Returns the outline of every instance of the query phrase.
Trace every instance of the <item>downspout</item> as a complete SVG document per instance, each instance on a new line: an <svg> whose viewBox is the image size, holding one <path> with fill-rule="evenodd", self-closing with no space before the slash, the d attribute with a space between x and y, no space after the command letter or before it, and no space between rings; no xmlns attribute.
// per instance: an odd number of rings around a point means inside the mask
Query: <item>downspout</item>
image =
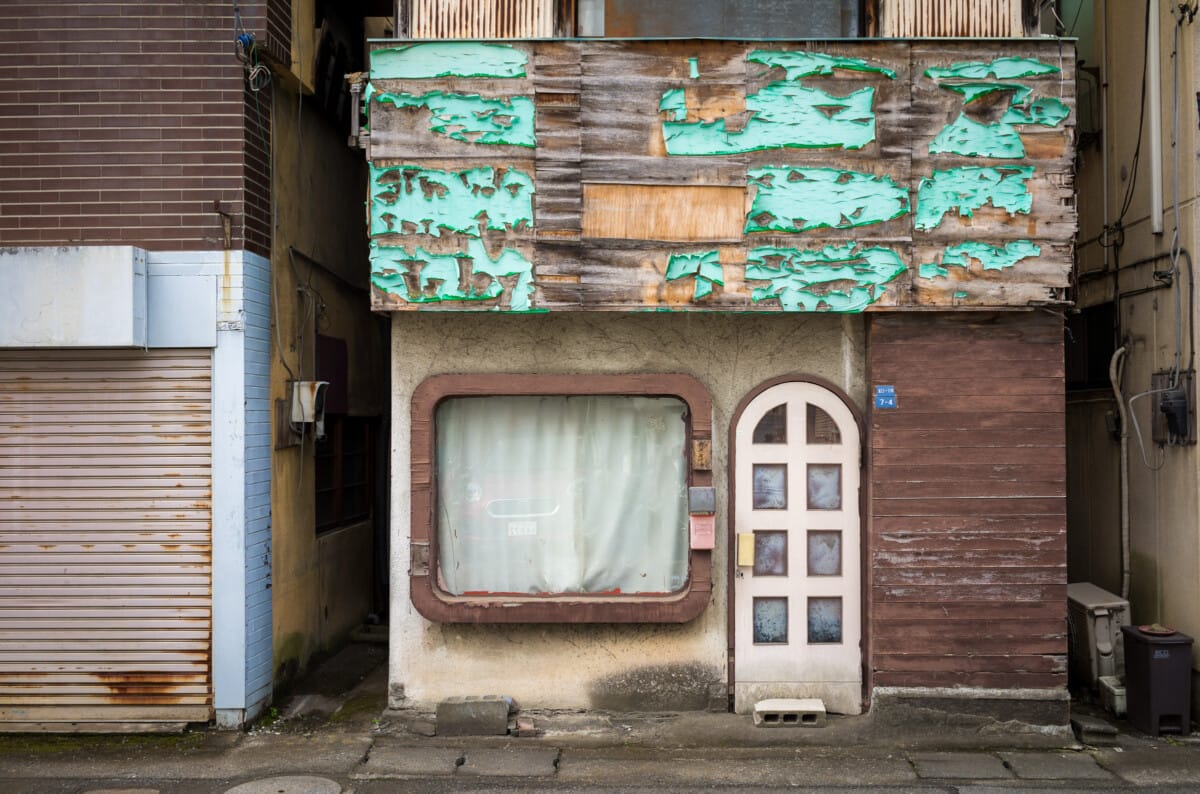
<svg viewBox="0 0 1200 794"><path fill-rule="evenodd" d="M1121 573L1121 598L1128 601L1130 588L1130 562L1129 463L1128 445L1129 434L1127 421L1128 417L1121 387L1125 357L1128 349L1123 345L1114 352L1110 361L1109 376L1118 411L1120 434L1120 465L1119 480L1120 502L1120 533L1121 547L1120 551Z"/></svg>
<svg viewBox="0 0 1200 794"><path fill-rule="evenodd" d="M1101 58L1099 83L1101 136L1100 145L1102 173L1103 221L1100 241L1103 254L1104 271L1107 272L1109 265L1109 247L1107 238L1108 222L1110 217L1109 196L1109 136L1102 131L1109 129L1109 121L1107 113L1108 95L1107 0L1101 0L1100 22L1102 27L1101 34Z"/></svg>
<svg viewBox="0 0 1200 794"><path fill-rule="evenodd" d="M1162 125L1161 48L1161 25L1159 3L1155 0L1151 4L1148 23L1147 44L1148 51L1146 56L1149 62L1148 77L1149 84L1147 101L1148 131L1151 161L1150 166L1151 230L1154 235L1164 234Z"/></svg>

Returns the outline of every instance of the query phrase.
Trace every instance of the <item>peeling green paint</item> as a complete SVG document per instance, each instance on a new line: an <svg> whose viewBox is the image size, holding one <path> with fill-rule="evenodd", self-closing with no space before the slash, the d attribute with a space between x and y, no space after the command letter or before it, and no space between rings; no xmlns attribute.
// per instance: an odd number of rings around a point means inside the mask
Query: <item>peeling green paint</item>
<svg viewBox="0 0 1200 794"><path fill-rule="evenodd" d="M477 95L447 94L431 92L420 96L406 93L377 93L376 100L379 104L390 103L398 108L425 107L431 112L430 128L433 132L467 143L522 146L531 148L535 146L534 117L534 104L531 98L523 96L494 99L483 98Z"/></svg>
<svg viewBox="0 0 1200 794"><path fill-rule="evenodd" d="M948 277L948 269L935 263L921 263L918 272L919 277L925 279L944 278Z"/></svg>
<svg viewBox="0 0 1200 794"><path fill-rule="evenodd" d="M501 297L506 287L500 279L516 279L511 291L510 310L516 312L537 311L531 307L530 299L534 291L532 280L532 264L517 250L505 247L495 260L490 257L482 241L470 240L466 252L447 254L432 253L419 246L412 250L404 246L385 246L372 242L371 247L372 285L409 303L434 303L446 301L482 301Z"/></svg>
<svg viewBox="0 0 1200 794"><path fill-rule="evenodd" d="M835 56L824 53L793 51L756 50L747 55L747 61L785 69L787 80L791 81L810 76L825 76L832 75L835 69L880 74L894 80L897 75L894 71L859 58Z"/></svg>
<svg viewBox="0 0 1200 794"><path fill-rule="evenodd" d="M968 296L968 292L964 291L957 291L953 293L953 299L958 300L966 299Z"/></svg>
<svg viewBox="0 0 1200 794"><path fill-rule="evenodd" d="M808 168L777 166L768 166L749 170L748 177L757 188L745 227L745 232L778 231L793 232L819 228L849 228L879 223L901 216L908 211L908 188L897 185L890 177L828 168Z"/></svg>
<svg viewBox="0 0 1200 794"><path fill-rule="evenodd" d="M687 113L686 106L686 99L684 89L672 89L665 92L660 100L659 111L667 113L672 121L682 122L686 120Z"/></svg>
<svg viewBox="0 0 1200 794"><path fill-rule="evenodd" d="M968 217L988 203L1011 214L1031 212L1032 197L1025 182L1035 173L1032 166L1007 165L992 167L965 167L933 172L930 177L922 179L919 185L915 224L917 230L927 231L940 225L945 215L951 212Z"/></svg>
<svg viewBox="0 0 1200 794"><path fill-rule="evenodd" d="M838 97L816 88L781 81L768 84L760 91L746 97L746 107L750 116L740 131L728 132L726 119L721 118L711 122L683 122L675 98L671 99L672 120L662 123L666 151L671 155L723 155L778 148L827 148L860 149L875 140L874 88L867 86L844 97Z"/></svg>
<svg viewBox="0 0 1200 794"><path fill-rule="evenodd" d="M785 69L786 79L769 83L758 92L747 95L745 102L747 118L741 130L729 131L725 117L710 121L688 122L684 98L678 88L665 92L658 108L669 115L662 128L666 149L669 155L700 156L733 154L778 148L825 148L860 149L875 140L876 118L873 110L874 88L867 86L843 96L836 96L818 88L802 85L797 81L805 76L832 75L835 69L878 73L894 79L895 72L858 58L839 57L821 53L756 50L747 55L747 61ZM690 60L692 79L699 77L698 62L694 58Z"/></svg>
<svg viewBox="0 0 1200 794"><path fill-rule="evenodd" d="M1015 126L1035 124L1048 127L1058 126L1069 116L1069 108L1057 98L1045 97L1030 102L1032 89L1018 84L996 83L956 83L940 85L944 89L964 95L964 111L932 140L929 146L930 153L949 153L971 156L1011 159L1019 159L1025 156L1026 150ZM970 118L965 111L975 102L996 92L1012 92L1009 108L997 122L983 123Z"/></svg>
<svg viewBox="0 0 1200 794"><path fill-rule="evenodd" d="M1001 270L1013 267L1022 260L1040 255L1041 250L1039 246L1027 240L1018 240L998 246L972 241L962 243L948 247L942 256L942 265L969 268L971 260L979 261L984 270Z"/></svg>
<svg viewBox="0 0 1200 794"><path fill-rule="evenodd" d="M713 284L724 285L723 271L717 250L684 254L672 254L669 259L665 279L671 281L695 275L693 300L699 301L711 294Z"/></svg>
<svg viewBox="0 0 1200 794"><path fill-rule="evenodd" d="M480 237L483 230L502 230L532 226L534 182L528 174L513 168L482 167L460 171L431 170L412 165L380 167L372 164L370 168L371 202L371 235L394 233L440 236L443 231Z"/></svg>
<svg viewBox="0 0 1200 794"><path fill-rule="evenodd" d="M463 41L459 42L431 42L374 50L370 57L372 79L422 79L446 77L463 77L518 78L526 75L527 54L512 46Z"/></svg>
<svg viewBox="0 0 1200 794"><path fill-rule="evenodd" d="M925 75L936 80L953 78L972 79L985 79L992 77L999 79L1011 79L1056 73L1061 72L1059 68L1032 58L1010 56L996 59L990 62L975 61L955 63L948 67L931 67L925 70Z"/></svg>
<svg viewBox="0 0 1200 794"><path fill-rule="evenodd" d="M692 79L699 79L700 74L697 56L688 58L689 68L689 77Z"/></svg>
<svg viewBox="0 0 1200 794"><path fill-rule="evenodd" d="M828 245L823 248L806 250L768 246L756 247L749 252L745 276L747 280L765 280L770 282L769 286L754 288L751 298L755 303L776 297L785 311L809 311L860 312L880 299L884 293L884 284L893 280L908 269L895 251L880 247L860 248L856 242L843 245Z"/></svg>

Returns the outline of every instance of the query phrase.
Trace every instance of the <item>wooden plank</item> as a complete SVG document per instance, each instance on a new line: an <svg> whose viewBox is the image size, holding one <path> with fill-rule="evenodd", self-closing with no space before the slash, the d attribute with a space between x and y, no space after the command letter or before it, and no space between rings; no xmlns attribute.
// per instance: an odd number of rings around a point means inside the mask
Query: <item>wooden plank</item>
<svg viewBox="0 0 1200 794"><path fill-rule="evenodd" d="M582 229L584 238L600 239L655 240L678 242L699 241L741 243L745 211L746 193L744 189L732 187L680 185L598 184L585 184L583 188L583 208Z"/></svg>

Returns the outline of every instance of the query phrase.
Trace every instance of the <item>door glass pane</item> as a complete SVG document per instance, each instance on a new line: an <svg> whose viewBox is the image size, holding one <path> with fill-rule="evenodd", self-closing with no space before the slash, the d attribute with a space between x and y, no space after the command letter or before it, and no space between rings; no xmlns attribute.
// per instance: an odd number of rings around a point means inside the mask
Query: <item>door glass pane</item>
<svg viewBox="0 0 1200 794"><path fill-rule="evenodd" d="M787 531L754 531L754 538L755 544L753 573L757 576L779 576L787 574Z"/></svg>
<svg viewBox="0 0 1200 794"><path fill-rule="evenodd" d="M840 643L842 639L842 599L838 597L813 597L808 599L808 643Z"/></svg>
<svg viewBox="0 0 1200 794"><path fill-rule="evenodd" d="M840 432L834 420L822 408L810 403L807 407L807 444L837 444L841 442Z"/></svg>
<svg viewBox="0 0 1200 794"><path fill-rule="evenodd" d="M787 597L755 597L753 601L753 642L757 644L787 644L788 627Z"/></svg>
<svg viewBox="0 0 1200 794"><path fill-rule="evenodd" d="M786 464L753 464L753 509L787 509L787 469Z"/></svg>
<svg viewBox="0 0 1200 794"><path fill-rule="evenodd" d="M808 510L841 510L841 464L808 464L807 469L807 484Z"/></svg>
<svg viewBox="0 0 1200 794"><path fill-rule="evenodd" d="M809 531L808 536L808 576L836 576L842 574L841 545L842 532L838 531Z"/></svg>
<svg viewBox="0 0 1200 794"><path fill-rule="evenodd" d="M787 442L787 423L786 404L780 404L767 412L755 427L752 440L756 444L762 443L767 444L782 444Z"/></svg>

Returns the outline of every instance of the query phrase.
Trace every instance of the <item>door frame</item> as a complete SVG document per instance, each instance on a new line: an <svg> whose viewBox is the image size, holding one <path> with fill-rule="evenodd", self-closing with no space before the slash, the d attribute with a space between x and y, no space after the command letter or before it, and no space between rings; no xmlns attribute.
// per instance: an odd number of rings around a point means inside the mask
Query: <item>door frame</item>
<svg viewBox="0 0 1200 794"><path fill-rule="evenodd" d="M726 574L727 652L727 678L731 697L736 680L735 649L736 612L734 602L737 544L736 521L736 457L737 453L736 432L744 411L757 396L774 386L790 383L807 383L823 388L838 398L851 412L859 432L860 485L859 489L860 551L861 656L863 691L863 712L867 710L867 693L871 690L870 667L870 625L869 621L871 584L870 577L870 518L868 513L870 480L866 477L870 466L867 427L864 414L843 389L821 377L797 373L774 377L757 385L742 397L732 415L728 429L728 500L726 514L727 569Z"/></svg>

